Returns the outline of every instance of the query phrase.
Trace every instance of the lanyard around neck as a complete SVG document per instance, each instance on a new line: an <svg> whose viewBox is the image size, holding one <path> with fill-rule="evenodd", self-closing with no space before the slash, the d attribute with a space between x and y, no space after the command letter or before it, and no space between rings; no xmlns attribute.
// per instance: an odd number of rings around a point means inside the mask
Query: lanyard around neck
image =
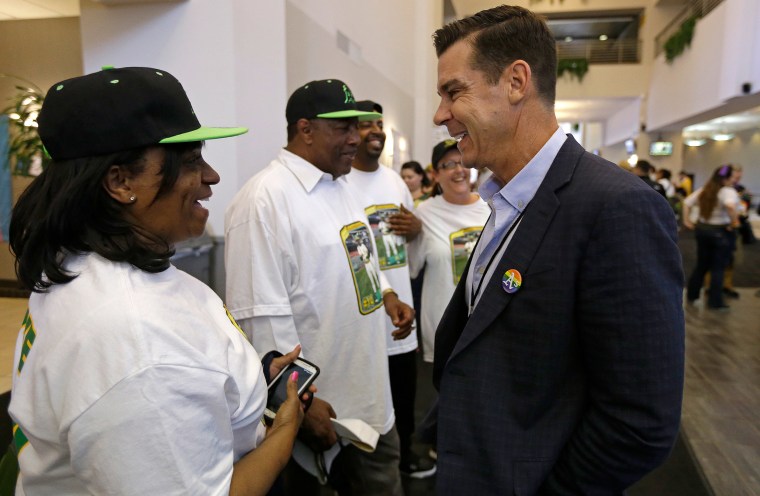
<svg viewBox="0 0 760 496"><path fill-rule="evenodd" d="M490 267L497 255L499 254L507 240L519 223L524 214L525 210L523 210L512 223L500 242L496 249L491 256L482 274L476 289L473 284L471 285L470 314L474 310L475 302L481 290L483 283L486 278ZM478 271L477 266L473 270Z"/></svg>

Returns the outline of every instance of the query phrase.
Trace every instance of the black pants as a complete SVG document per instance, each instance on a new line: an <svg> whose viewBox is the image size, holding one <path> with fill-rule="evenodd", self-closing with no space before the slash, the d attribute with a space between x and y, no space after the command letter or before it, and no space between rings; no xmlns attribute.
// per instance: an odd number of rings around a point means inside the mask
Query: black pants
<svg viewBox="0 0 760 496"><path fill-rule="evenodd" d="M417 376L416 369L416 358L417 350L388 357L391 389L396 421L396 426L400 441L400 452L402 463L411 454L412 436L414 430L414 414Z"/></svg>
<svg viewBox="0 0 760 496"><path fill-rule="evenodd" d="M724 305L722 293L724 272L730 262L735 245L735 234L724 227L704 225L698 225L696 230L697 252L697 263L690 277L687 288L687 298L692 301L698 300L705 274L709 271L711 275L711 281L708 290L708 306L715 308Z"/></svg>

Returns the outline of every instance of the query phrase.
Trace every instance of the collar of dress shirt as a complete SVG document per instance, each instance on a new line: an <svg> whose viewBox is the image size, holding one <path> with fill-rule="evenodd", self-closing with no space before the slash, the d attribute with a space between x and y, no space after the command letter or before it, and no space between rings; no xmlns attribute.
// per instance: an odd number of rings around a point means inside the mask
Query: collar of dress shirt
<svg viewBox="0 0 760 496"><path fill-rule="evenodd" d="M480 196L491 206L498 226L500 218L511 212L522 212L532 199L567 137L559 126L555 132L538 152L509 183L501 187L493 176L486 181L479 189Z"/></svg>
<svg viewBox="0 0 760 496"><path fill-rule="evenodd" d="M324 172L308 161L284 148L281 148L278 158L296 177L306 191L310 193L320 181L333 181L332 175ZM345 177L339 177L338 180L345 180Z"/></svg>

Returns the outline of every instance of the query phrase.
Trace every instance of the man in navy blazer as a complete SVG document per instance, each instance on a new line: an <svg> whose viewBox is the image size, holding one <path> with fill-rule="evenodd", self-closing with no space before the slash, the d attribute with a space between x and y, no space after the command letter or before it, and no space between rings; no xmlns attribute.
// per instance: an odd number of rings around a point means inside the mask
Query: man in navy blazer
<svg viewBox="0 0 760 496"><path fill-rule="evenodd" d="M434 383L439 390L437 494L572 494L617 495L665 460L677 435L682 397L684 362L683 276L674 215L665 199L633 175L588 152L559 128L554 112L556 77L556 43L544 21L526 9L503 5L454 22L436 31L434 39L438 57L438 91L442 100L433 120L459 139L464 165L492 170L493 176L479 190L493 212L438 328L435 346Z"/></svg>

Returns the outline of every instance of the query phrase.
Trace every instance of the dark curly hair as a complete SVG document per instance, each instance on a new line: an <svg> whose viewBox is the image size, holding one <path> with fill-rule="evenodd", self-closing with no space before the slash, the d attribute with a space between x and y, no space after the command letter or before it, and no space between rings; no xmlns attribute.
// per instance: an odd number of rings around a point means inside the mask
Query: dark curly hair
<svg viewBox="0 0 760 496"><path fill-rule="evenodd" d="M77 276L63 269L63 260L67 253L94 252L109 260L129 263L147 272L160 272L169 267L169 260L175 250L165 241L126 220L123 212L124 206L111 197L103 186L105 175L112 165L119 165L135 176L144 171L146 147L106 155L51 162L23 193L13 209L10 226L10 247L16 259L16 273L21 284L30 291L45 292L51 285L68 283ZM161 169L162 181L156 199L171 190L179 175L183 153L199 145L195 143L160 145L165 151L165 159Z"/></svg>

